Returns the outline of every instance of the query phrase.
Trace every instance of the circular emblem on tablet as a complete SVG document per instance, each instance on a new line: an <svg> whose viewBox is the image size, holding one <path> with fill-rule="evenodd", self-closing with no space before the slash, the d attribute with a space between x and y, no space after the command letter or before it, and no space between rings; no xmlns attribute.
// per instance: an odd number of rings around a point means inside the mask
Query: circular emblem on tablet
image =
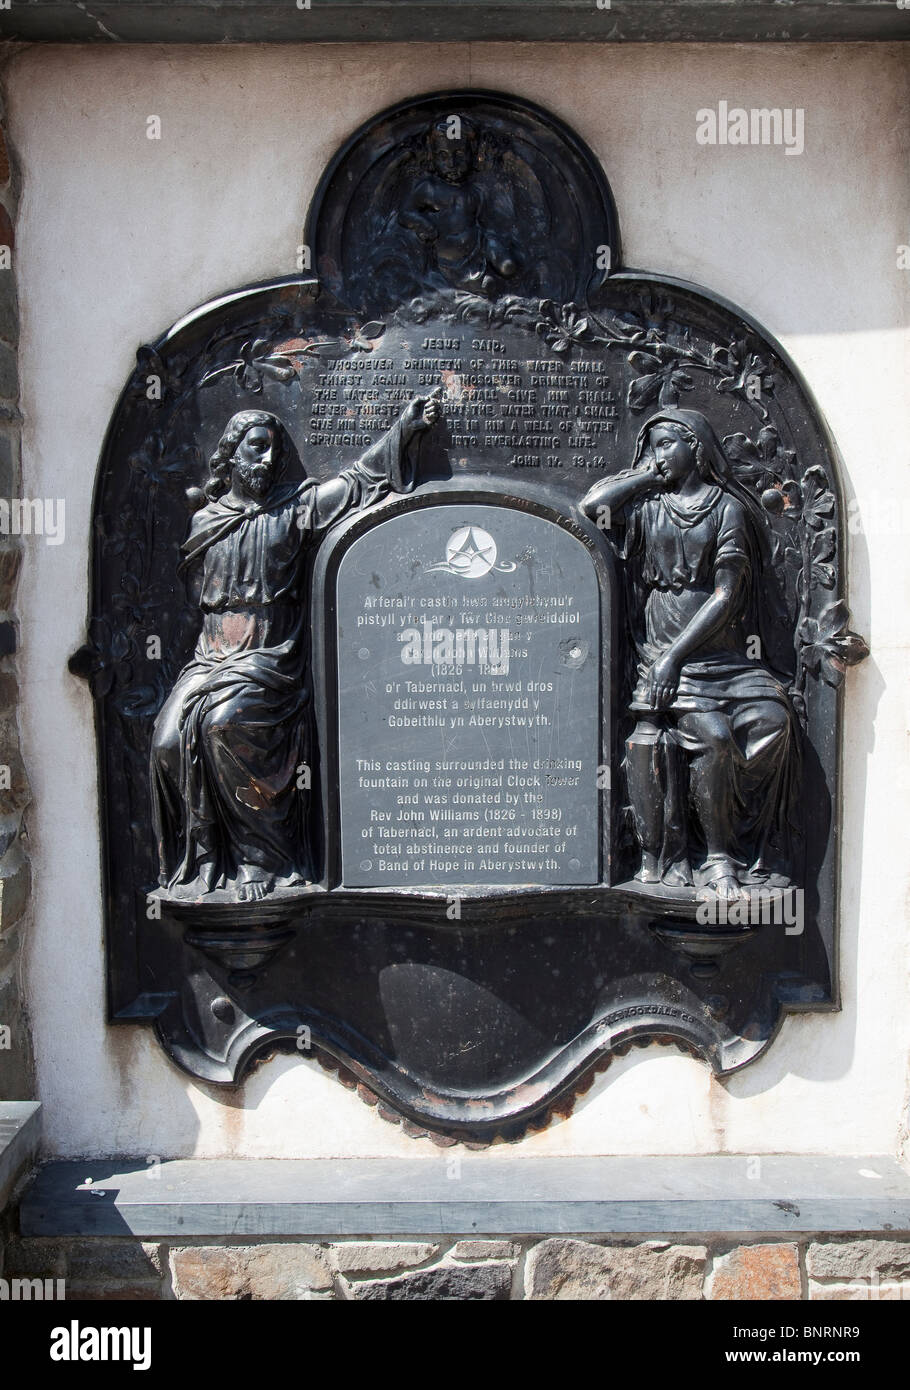
<svg viewBox="0 0 910 1390"><path fill-rule="evenodd" d="M495 569L500 572L510 572L518 568L514 562L504 562L497 564L497 548L495 540L489 532L478 526L468 525L459 528L451 535L446 545L446 560L432 566L430 570L443 570L464 578L474 579L482 577Z"/></svg>

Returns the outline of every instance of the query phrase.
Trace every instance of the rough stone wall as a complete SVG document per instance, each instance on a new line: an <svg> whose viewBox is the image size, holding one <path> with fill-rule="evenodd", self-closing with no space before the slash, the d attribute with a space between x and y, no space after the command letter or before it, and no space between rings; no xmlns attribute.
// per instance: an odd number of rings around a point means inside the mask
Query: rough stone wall
<svg viewBox="0 0 910 1390"><path fill-rule="evenodd" d="M464 1300L468 1301L637 1300L910 1300L910 1240L820 1235L755 1242L712 1236L703 1243L691 1236L475 1237L430 1236L419 1242L370 1237L238 1244L208 1240L177 1244L133 1239L29 1238L10 1236L3 1277L65 1283L65 1298L76 1300Z"/></svg>
<svg viewBox="0 0 910 1390"><path fill-rule="evenodd" d="M21 981L21 961L24 919L31 886L29 863L24 844L23 813L31 797L20 753L16 662L19 634L14 608L22 551L16 525L12 500L21 498L19 381L17 367L19 312L15 276L15 223L21 180L7 136L4 99L0 85L0 1100L28 1100L36 1095L30 1034ZM0 82L5 56L0 44Z"/></svg>

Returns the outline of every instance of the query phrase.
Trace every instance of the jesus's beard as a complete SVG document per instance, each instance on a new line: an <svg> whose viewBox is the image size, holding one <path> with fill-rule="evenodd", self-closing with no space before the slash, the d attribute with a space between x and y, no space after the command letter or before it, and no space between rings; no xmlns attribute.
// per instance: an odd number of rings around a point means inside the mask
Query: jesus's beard
<svg viewBox="0 0 910 1390"><path fill-rule="evenodd" d="M239 463L237 468L244 490L249 494L260 499L266 495L272 486L273 478L271 469L266 465Z"/></svg>

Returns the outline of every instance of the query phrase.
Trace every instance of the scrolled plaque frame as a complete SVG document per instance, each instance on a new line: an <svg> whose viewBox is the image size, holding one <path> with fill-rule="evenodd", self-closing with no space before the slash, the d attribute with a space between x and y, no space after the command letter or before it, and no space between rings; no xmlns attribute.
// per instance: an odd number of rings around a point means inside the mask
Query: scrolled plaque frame
<svg viewBox="0 0 910 1390"><path fill-rule="evenodd" d="M700 287L621 266L617 214L602 168L576 135L540 108L495 92L442 92L396 106L355 133L326 170L307 223L317 277L290 276L231 292L191 313L139 354L104 441L96 492L89 633L70 668L91 682L98 727L111 1022L153 1022L164 1049L190 1075L234 1086L257 1057L281 1047L319 1059L410 1132L477 1143L520 1136L566 1110L615 1052L656 1038L691 1050L725 1075L762 1053L788 1011L838 1007L836 828L843 672L867 651L848 623L837 452L823 420L785 351L747 314Z"/></svg>

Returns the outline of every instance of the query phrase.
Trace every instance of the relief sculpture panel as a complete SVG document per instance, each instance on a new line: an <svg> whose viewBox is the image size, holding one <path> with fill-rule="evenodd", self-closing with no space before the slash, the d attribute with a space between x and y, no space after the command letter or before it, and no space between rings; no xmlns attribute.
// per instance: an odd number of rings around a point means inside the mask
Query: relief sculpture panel
<svg viewBox="0 0 910 1390"><path fill-rule="evenodd" d="M192 1076L236 1086L255 1057L299 1047L411 1133L480 1143L515 1139L565 1113L616 1053L656 1038L696 1054L723 1075L769 1047L785 1011L836 1007L838 763L844 672L868 650L848 623L838 469L833 442L793 363L755 321L702 287L622 266L618 218L603 169L573 131L533 104L493 93L448 91L402 104L368 121L331 160L312 203L306 233L315 271L225 293L140 350L103 445L97 488L88 638L69 664L95 695L99 746L111 1022L153 1024L165 1051Z"/></svg>

